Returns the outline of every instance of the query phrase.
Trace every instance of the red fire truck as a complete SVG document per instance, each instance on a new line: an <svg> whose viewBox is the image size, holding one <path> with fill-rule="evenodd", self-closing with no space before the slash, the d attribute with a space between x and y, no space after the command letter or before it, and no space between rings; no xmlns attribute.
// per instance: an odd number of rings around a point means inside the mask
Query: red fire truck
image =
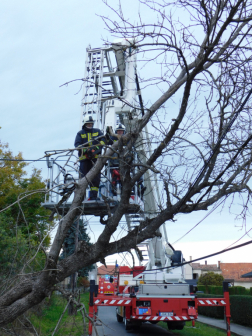
<svg viewBox="0 0 252 336"><path fill-rule="evenodd" d="M99 284L98 293L101 294L108 295L112 295L117 293L117 276L106 276L104 277L99 279Z"/></svg>
<svg viewBox="0 0 252 336"><path fill-rule="evenodd" d="M97 317L98 306L116 306L116 316L118 322L124 322L126 330L137 327L140 327L142 323L148 322L155 324L161 321L167 322L168 329L173 330L182 330L186 321L192 321L193 326L198 316L198 306L224 306L227 325L227 336L231 336L230 329L230 307L228 285L227 281L223 283L224 297L220 298L202 299L197 297L193 292L188 292L188 285L186 284L149 284L139 283L139 285L128 285L125 279L125 286L119 286L119 293L113 295L108 297L103 294L98 294L98 288L94 280L90 280L90 287L89 317L92 319L89 322L89 335L92 336L92 321L95 321ZM189 286L190 290L193 289Z"/></svg>

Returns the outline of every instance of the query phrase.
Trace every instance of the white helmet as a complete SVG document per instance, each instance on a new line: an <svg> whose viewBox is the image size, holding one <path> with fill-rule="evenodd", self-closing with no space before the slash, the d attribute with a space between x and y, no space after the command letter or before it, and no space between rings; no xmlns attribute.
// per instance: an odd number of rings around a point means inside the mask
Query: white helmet
<svg viewBox="0 0 252 336"><path fill-rule="evenodd" d="M94 121L92 116L90 115L85 115L83 119L83 123L82 121L83 127L86 123L90 123L94 124L95 121Z"/></svg>
<svg viewBox="0 0 252 336"><path fill-rule="evenodd" d="M115 133L117 133L118 130L123 130L124 134L125 133L125 129L126 129L124 125L120 123L120 124L117 125L115 129Z"/></svg>

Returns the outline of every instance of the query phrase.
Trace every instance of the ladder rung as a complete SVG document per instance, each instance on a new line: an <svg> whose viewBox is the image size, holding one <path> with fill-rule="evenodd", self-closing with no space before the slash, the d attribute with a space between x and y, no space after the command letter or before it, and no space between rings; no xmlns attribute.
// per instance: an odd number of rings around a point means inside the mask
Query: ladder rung
<svg viewBox="0 0 252 336"><path fill-rule="evenodd" d="M91 105L97 103L97 102L93 100L94 101L86 102L82 103L82 105ZM88 107L89 110L91 107ZM87 98L91 98L93 97L89 97Z"/></svg>

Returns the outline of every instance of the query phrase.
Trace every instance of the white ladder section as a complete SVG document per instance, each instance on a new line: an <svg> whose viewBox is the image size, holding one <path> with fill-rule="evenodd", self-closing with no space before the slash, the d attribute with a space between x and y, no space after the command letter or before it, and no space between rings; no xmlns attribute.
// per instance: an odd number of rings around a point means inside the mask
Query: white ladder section
<svg viewBox="0 0 252 336"><path fill-rule="evenodd" d="M105 109L106 101L117 98L119 93L116 76L120 75L121 76L125 75L125 71L117 71L117 69L113 69L110 54L113 49L111 47L107 48L98 48L92 49L88 47L86 54L85 71L84 80L85 78L82 105L81 121L86 114L91 115L95 121L95 127L104 130L105 120Z"/></svg>
<svg viewBox="0 0 252 336"><path fill-rule="evenodd" d="M137 250L136 249L136 253L140 264L146 265L149 261L149 241L147 240L139 244L137 244L137 247L140 252L139 254ZM129 232L130 231L138 227L138 226L142 223L140 222L145 220L145 216L144 213L138 213L136 214L127 214L125 215L128 228ZM136 236L137 238L137 233Z"/></svg>
<svg viewBox="0 0 252 336"><path fill-rule="evenodd" d="M113 43L109 46L91 49L91 47L87 48L85 68L85 75L84 90L82 104L82 114L81 118L86 115L92 116L95 121L95 127L105 131L106 126L112 126L114 128L119 119L125 126L129 132L142 117L141 110L137 102L137 96L141 91L137 92L136 83L136 55L131 51L130 42L126 40L121 40ZM136 228L147 217L154 218L159 210L157 204L160 204L160 198L158 189L158 185L155 174L147 172L144 176L144 184L147 188L144 198L144 204L140 213L134 214L126 214L126 218L128 230ZM137 159L139 163L146 164L146 159L151 153L151 146L147 126L141 134L136 145ZM143 256L143 264L149 263L149 255L154 264L153 257L156 245L156 238L145 241L137 245ZM135 200L137 197L137 188L135 188ZM164 239L167 241L166 233Z"/></svg>

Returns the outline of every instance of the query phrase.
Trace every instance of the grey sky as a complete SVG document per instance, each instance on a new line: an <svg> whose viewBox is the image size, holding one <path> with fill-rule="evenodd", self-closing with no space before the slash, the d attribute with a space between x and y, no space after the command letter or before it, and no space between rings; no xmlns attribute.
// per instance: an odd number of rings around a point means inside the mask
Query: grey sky
<svg viewBox="0 0 252 336"><path fill-rule="evenodd" d="M8 142L11 150L16 154L21 151L25 159L35 159L43 156L45 150L68 148L73 147L75 135L79 129L82 91L76 95L80 88L81 82L76 82L66 87L59 88L60 85L70 80L83 77L84 71L86 47L90 44L94 47L101 47L103 38L114 39L108 35L102 20L95 14L112 15L108 8L99 0L94 1L80 0L62 1L56 0L52 1L46 0L40 1L24 0L26 1L3 0L0 5L0 111L0 138L3 143ZM228 209L224 209L221 215L216 211L179 243L174 247L183 248L183 243L188 243L183 251L187 259L190 255L197 257L216 251L221 247L226 248L225 241L233 242L245 233L234 225L242 225L234 220L234 216L229 215ZM168 234L170 242L174 242L201 219L206 215L205 211L191 215L180 215L177 222L167 224ZM138 13L137 0L121 0L127 15L137 17ZM252 261L243 248L239 254L237 261ZM47 177L46 163L35 163L31 165L42 169L43 178ZM196 242L205 242L205 249L196 249ZM221 257L223 261L232 262L233 258L226 254ZM97 223L93 227L96 234L102 229ZM114 0L108 2L114 5L118 3ZM250 217L248 223L248 228L252 226ZM223 242L218 245L212 241ZM145 74L146 69L142 69L142 74ZM151 14L143 13L143 17ZM217 256L213 261L220 260ZM113 256L108 260L114 260ZM153 94L152 99L156 98Z"/></svg>

